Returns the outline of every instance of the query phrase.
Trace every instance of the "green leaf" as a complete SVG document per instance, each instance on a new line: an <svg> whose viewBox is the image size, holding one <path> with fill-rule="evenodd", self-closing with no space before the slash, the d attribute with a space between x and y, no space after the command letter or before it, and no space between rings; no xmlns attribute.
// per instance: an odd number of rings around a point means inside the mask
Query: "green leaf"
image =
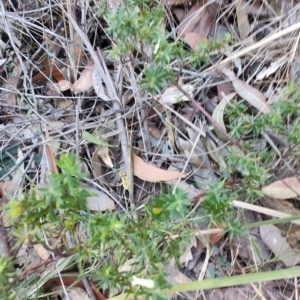
<svg viewBox="0 0 300 300"><path fill-rule="evenodd" d="M88 142L102 146L111 147L116 147L114 146L113 146L106 142L98 138L97 138L91 134L85 131L82 136L84 140L88 141Z"/></svg>

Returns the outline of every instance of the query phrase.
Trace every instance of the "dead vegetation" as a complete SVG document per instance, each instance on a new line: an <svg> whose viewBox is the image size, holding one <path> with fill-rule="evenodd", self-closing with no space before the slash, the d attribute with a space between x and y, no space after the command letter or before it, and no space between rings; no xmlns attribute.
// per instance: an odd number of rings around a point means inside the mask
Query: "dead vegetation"
<svg viewBox="0 0 300 300"><path fill-rule="evenodd" d="M0 133L1 137L0 178L2 213L0 236L1 255L7 259L0 262L0 267L7 271L0 279L0 284L5 286L2 299L98 299L134 297L158 299L164 295L178 299L298 299L299 287L299 247L298 243L300 186L299 173L299 149L300 59L299 55L300 3L292 0L234 1L190 1L182 0L150 1L128 0L86 1L76 0L56 1L7 0L0 2ZM80 201L74 195L85 195L84 203L69 209L58 203L50 212L50 200L45 196L48 207L38 206L43 197L40 186L57 201L57 191L62 191L66 201ZM84 205L99 219L85 220ZM87 195L76 190L79 184L74 178L81 179L80 186L93 194ZM72 181L72 188L58 176L61 172ZM67 220L68 214L78 215L78 219ZM52 216L38 215L42 210ZM6 260L14 262L8 267Z"/></svg>

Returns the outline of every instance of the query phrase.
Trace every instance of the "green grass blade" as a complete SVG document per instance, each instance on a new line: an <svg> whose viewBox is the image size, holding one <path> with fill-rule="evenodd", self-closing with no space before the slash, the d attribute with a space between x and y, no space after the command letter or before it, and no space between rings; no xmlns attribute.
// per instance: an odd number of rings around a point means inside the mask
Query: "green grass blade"
<svg viewBox="0 0 300 300"><path fill-rule="evenodd" d="M91 143L99 145L100 146L113 147L115 146L110 145L110 144L98 138L97 138L91 134L86 131L84 131L82 137L85 140Z"/></svg>
<svg viewBox="0 0 300 300"><path fill-rule="evenodd" d="M180 284L175 285L171 288L162 290L161 292L167 294L178 292L192 291L210 289L221 288L246 284L253 283L257 283L276 280L289 278L296 277L300 276L300 267L294 267L292 268L258 273L254 273L243 275L239 275L228 277L217 278ZM133 295L124 294L114 297L109 300L117 300L134 299Z"/></svg>

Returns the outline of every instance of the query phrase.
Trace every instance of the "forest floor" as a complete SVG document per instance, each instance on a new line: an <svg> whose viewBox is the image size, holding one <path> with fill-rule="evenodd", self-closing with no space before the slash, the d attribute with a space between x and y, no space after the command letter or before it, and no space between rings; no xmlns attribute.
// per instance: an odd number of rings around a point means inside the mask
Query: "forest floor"
<svg viewBox="0 0 300 300"><path fill-rule="evenodd" d="M0 245L0 299L225 299L299 299L299 285L300 185L299 169L300 145L300 2L291 0L234 1L220 0L199 1L175 0L64 0L6 0L0 2L0 184L1 208Z"/></svg>

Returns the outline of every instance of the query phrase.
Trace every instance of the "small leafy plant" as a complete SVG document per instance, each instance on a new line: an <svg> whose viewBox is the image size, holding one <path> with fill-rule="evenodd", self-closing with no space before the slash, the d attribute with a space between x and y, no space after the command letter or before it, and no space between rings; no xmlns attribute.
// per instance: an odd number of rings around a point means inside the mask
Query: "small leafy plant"
<svg viewBox="0 0 300 300"><path fill-rule="evenodd" d="M91 194L84 189L80 182L86 175L80 172L80 168L73 155L61 155L60 160L56 162L60 169L60 173L49 173L48 187L33 187L26 193L22 193L16 201L11 200L6 207L6 213L15 229L13 233L18 239L18 245L25 241L31 245L42 244L46 249L50 249L45 241L45 236L55 238L68 231L71 237L77 236L76 225L81 223L87 238L75 243L73 249L64 243L59 248L50 250L57 255L67 256L75 253L79 271L82 276L91 278L102 289L109 289L111 293L120 288L147 297L154 296L154 291L132 285L132 277L152 279L159 297L159 289L165 288L169 286L164 277L163 265L167 264L172 260L177 261L190 237L190 227L183 218L188 209L190 202L181 190L176 190L173 194L170 190L153 199L151 203L145 205L144 212L139 214L137 219L133 219L130 214L119 214L115 212L105 212L91 213L86 204L86 197ZM0 261L3 270L1 279L4 283L10 275L9 266L4 261ZM177 235L179 229L181 234Z"/></svg>
<svg viewBox="0 0 300 300"><path fill-rule="evenodd" d="M191 68L196 70L202 64L208 61L209 56L212 52L216 52L230 44L232 37L228 34L221 40L212 41L204 40L197 48L194 52L189 50L186 45L170 32L165 29L167 21L165 17L167 13L160 1L148 1L131 0L129 1L123 1L117 9L113 9L108 11L105 18L107 25L106 32L112 38L113 44L113 48L107 52L109 56L125 61L129 60L132 57L138 57L138 64L141 69L142 75L140 81L141 87L152 95L158 94L176 79L178 75L171 66L184 67Z"/></svg>

